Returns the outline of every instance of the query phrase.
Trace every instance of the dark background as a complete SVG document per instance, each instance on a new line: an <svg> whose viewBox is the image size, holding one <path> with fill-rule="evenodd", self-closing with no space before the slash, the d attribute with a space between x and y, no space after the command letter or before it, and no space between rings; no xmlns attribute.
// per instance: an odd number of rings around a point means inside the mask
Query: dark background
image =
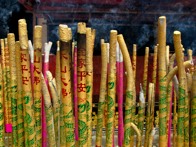
<svg viewBox="0 0 196 147"><path fill-rule="evenodd" d="M18 0L0 0L0 38L5 38L8 32L15 33L16 39L18 41L18 19L25 18L28 25L28 36L32 41L33 21L37 20L33 18L43 17L47 19L48 31L48 41L53 41L52 53L56 52L56 42L58 39L58 24L63 23L72 28L73 33L73 37L76 41L76 33L77 23L82 21L87 23L88 26L96 29L96 37L94 55L100 55L100 39L102 38L109 42L109 33L111 29L116 29L120 33L124 35L130 53L132 53L132 46L134 43L138 45L138 55L143 55L146 46L150 47L150 52L153 52L153 48L156 43L157 25L158 17L164 15L167 17L167 44L170 45L171 52L173 52L173 48L172 35L174 30L179 30L182 34L182 42L185 49L193 48L193 54L196 55L196 1L194 0L150 0L146 1L142 0Z"/></svg>

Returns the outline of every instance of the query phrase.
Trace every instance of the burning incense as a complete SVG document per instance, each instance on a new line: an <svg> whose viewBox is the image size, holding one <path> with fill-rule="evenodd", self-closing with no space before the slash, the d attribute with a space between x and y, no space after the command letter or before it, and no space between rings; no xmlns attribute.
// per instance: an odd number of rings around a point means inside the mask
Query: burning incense
<svg viewBox="0 0 196 147"><path fill-rule="evenodd" d="M42 137L41 115L41 108L42 98L41 81L42 63L42 26L35 26L34 29L34 36L33 40L34 44L34 69L33 73L34 77L33 81L34 97L34 104L35 112L36 130L36 140L37 146L41 146L42 144Z"/></svg>
<svg viewBox="0 0 196 147"><path fill-rule="evenodd" d="M49 59L50 51L52 44L52 42L48 42L50 43L45 43L44 50L44 62L42 70L43 69L42 73L43 71L44 78L46 82L47 86L48 84L46 72L47 71L49 70ZM43 98L42 99L42 105L41 109L42 113L42 147L47 147L47 132L46 119L45 110Z"/></svg>
<svg viewBox="0 0 196 147"><path fill-rule="evenodd" d="M178 147L182 147L187 144L188 140L187 136L185 136L186 131L187 127L187 126L185 123L186 116L185 115L185 105L187 97L187 88L186 77L185 68L183 64L183 60L182 60L184 57L182 52L181 41L181 33L178 31L174 31L174 37L173 35L175 51L176 55L176 59L178 67L179 85L179 89L178 108L178 112L177 129L177 145ZM186 135L188 135L187 133Z"/></svg>
<svg viewBox="0 0 196 147"><path fill-rule="evenodd" d="M30 56L30 66L31 74L31 78L32 88L34 88L33 83L34 85L34 50L31 40L29 40L28 43L29 52Z"/></svg>
<svg viewBox="0 0 196 147"><path fill-rule="evenodd" d="M132 61L133 71L135 82L136 80L136 72L137 58L137 45L135 44L133 44L133 52Z"/></svg>
<svg viewBox="0 0 196 147"><path fill-rule="evenodd" d="M78 23L78 31L77 29L78 35L78 45L77 52L78 50L77 63L77 80L78 86L77 84L78 96L78 113L79 131L79 146L87 146L87 126L86 107L86 24L84 23Z"/></svg>
<svg viewBox="0 0 196 147"><path fill-rule="evenodd" d="M52 77L52 73L49 71L47 71L47 76L49 84L49 87L52 99L53 107L54 122L54 126L56 141L56 146L60 146L60 98L58 94L58 90L57 88L55 79Z"/></svg>
<svg viewBox="0 0 196 147"><path fill-rule="evenodd" d="M92 146L92 102L93 86L93 50L92 46L93 42L92 37L91 28L87 28L86 31L86 89L87 105L86 103L87 111L87 128L88 126L87 135L88 133L87 142L87 146Z"/></svg>
<svg viewBox="0 0 196 147"><path fill-rule="evenodd" d="M166 17L164 16L160 16L158 22L158 42L159 46L158 51L158 64L159 70L158 68L159 86L159 146L162 147L167 147L167 121L166 123L167 117L167 95L166 80L164 79L166 75L166 56L165 58L166 50Z"/></svg>
<svg viewBox="0 0 196 147"><path fill-rule="evenodd" d="M131 132L131 121L133 118L132 113L132 109L135 104L135 100L134 102L136 96L135 89L135 84L133 74L132 66L130 58L127 47L125 43L124 39L122 35L118 35L117 39L120 46L121 52L122 50L123 57L125 64L125 69L127 72L127 82L128 80L127 84L126 93L126 97L125 104L126 102L125 109L125 116L124 123L125 121L124 132L124 139L123 146L130 146L131 143L132 145L133 140L130 140Z"/></svg>
<svg viewBox="0 0 196 147"><path fill-rule="evenodd" d="M54 128L54 124L53 113L51 101L50 94L48 90L48 88L44 78L42 74L41 82L42 84L42 90L44 101L46 116L47 129L48 135L48 146L51 147L56 147L55 133Z"/></svg>
<svg viewBox="0 0 196 147"><path fill-rule="evenodd" d="M4 104L3 95L3 88L2 88L0 90L0 106L1 104L0 110L0 114L2 117L0 123L1 130L0 131L1 136L0 137L0 146L3 146L1 147L5 146L4 139L5 139L4 136L5 138L4 133L5 133L4 130L4 106L3 102ZM0 86L2 87L3 86L3 75L2 70L2 66L0 63Z"/></svg>
<svg viewBox="0 0 196 147"><path fill-rule="evenodd" d="M74 133L73 114L72 99L71 80L71 42L72 36L71 29L69 28L65 25L59 25L60 46L60 50L61 68L61 78L62 96L62 100L64 117L65 129L66 146L74 146L75 144L74 137Z"/></svg>
<svg viewBox="0 0 196 147"><path fill-rule="evenodd" d="M101 68L102 66L101 70L101 74L100 89L99 97L98 110L97 122L96 133L96 147L101 147L102 145L102 134L103 122L104 112L105 100L106 90L107 74L107 47L106 43L101 43L101 65L102 63Z"/></svg>
<svg viewBox="0 0 196 147"><path fill-rule="evenodd" d="M196 139L195 141L196 135L196 131L195 133L196 129L196 121L195 123L196 116L196 112L195 114L196 110L196 104L195 106L196 100L196 70L195 70L193 74L192 81L192 85L191 100L191 123L190 127L191 125L190 130L190 147L192 147L196 146ZM196 66L194 67L196 68Z"/></svg>
<svg viewBox="0 0 196 147"><path fill-rule="evenodd" d="M122 53L120 49L118 42L117 44L117 62L119 66L118 68L117 66L117 82L118 86L117 87L118 91L117 96L118 94L118 145L121 147L123 146L124 131L123 114L123 75L124 77L123 64L124 64L123 61Z"/></svg>
<svg viewBox="0 0 196 147"><path fill-rule="evenodd" d="M22 85L22 76L21 61L21 57L20 42L18 41L17 40L15 44L15 48L16 52L15 50L16 62L16 66L17 82L17 124L18 124L17 128L18 132L17 131L18 137L18 146L24 146L24 127L23 110L23 103L22 90L23 92Z"/></svg>
<svg viewBox="0 0 196 147"><path fill-rule="evenodd" d="M108 112L107 116L106 133L106 147L110 147L113 146L113 142L114 128L114 121L115 109L115 105L116 87L116 53L117 35L117 31L115 30L111 30L110 35L110 54L109 52L110 57L109 62L110 66L108 76L108 90L107 103L108 101L107 108Z"/></svg>
<svg viewBox="0 0 196 147"><path fill-rule="evenodd" d="M131 122L131 126L137 134L137 140L136 147L141 147L142 140L142 136L140 131L135 124Z"/></svg>
<svg viewBox="0 0 196 147"><path fill-rule="evenodd" d="M8 36L8 46L9 50L10 70L10 94L12 114L12 126L13 130L12 135L13 140L12 142L13 146L17 147L18 143L18 139L17 124L17 83L16 66L16 58L15 53L16 55L15 46L15 37L13 33L9 33Z"/></svg>
<svg viewBox="0 0 196 147"><path fill-rule="evenodd" d="M21 58L22 76L22 85L23 89L24 107L24 115L25 137L25 145L34 147L35 145L36 147L35 136L36 134L35 129L35 125L34 112L32 108L33 104L32 93L31 81L30 70L30 62L28 50L28 46L27 29L27 25L25 20L24 19L20 19L19 22L19 37L21 48Z"/></svg>

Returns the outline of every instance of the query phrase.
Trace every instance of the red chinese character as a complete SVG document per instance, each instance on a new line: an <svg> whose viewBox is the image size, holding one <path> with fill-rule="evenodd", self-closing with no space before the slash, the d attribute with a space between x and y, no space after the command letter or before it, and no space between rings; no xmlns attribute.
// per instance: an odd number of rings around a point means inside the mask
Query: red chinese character
<svg viewBox="0 0 196 147"><path fill-rule="evenodd" d="M28 85L29 79L26 77L22 77L22 81L24 85Z"/></svg>
<svg viewBox="0 0 196 147"><path fill-rule="evenodd" d="M28 71L28 68L27 70L26 65L21 65L22 67L22 73L23 75L23 71Z"/></svg>
<svg viewBox="0 0 196 147"><path fill-rule="evenodd" d="M34 67L34 71L38 72L36 73L39 74L42 72L38 71L39 67L38 69L35 65Z"/></svg>
<svg viewBox="0 0 196 147"><path fill-rule="evenodd" d="M66 73L67 72L66 67L66 66L63 67L65 68L61 70L62 73Z"/></svg>
<svg viewBox="0 0 196 147"><path fill-rule="evenodd" d="M63 81L67 79L63 78L61 78L61 80L64 86L65 86L69 85L65 82Z"/></svg>
<svg viewBox="0 0 196 147"><path fill-rule="evenodd" d="M86 86L86 84L84 84L80 83L79 85L78 83L77 89L78 87L78 92L85 92Z"/></svg>
<svg viewBox="0 0 196 147"><path fill-rule="evenodd" d="M85 66L85 59L78 59L78 67L81 68L84 66Z"/></svg>
<svg viewBox="0 0 196 147"><path fill-rule="evenodd" d="M40 83L40 78L36 76L34 76L34 82L37 86L38 83Z"/></svg>
<svg viewBox="0 0 196 147"><path fill-rule="evenodd" d="M34 59L34 63L40 63L40 57L37 58L35 54Z"/></svg>
<svg viewBox="0 0 196 147"><path fill-rule="evenodd" d="M81 82L84 76L85 78L86 76L86 71L78 71L77 74L78 72L77 76L80 77Z"/></svg>
<svg viewBox="0 0 196 147"><path fill-rule="evenodd" d="M66 91L66 89L62 88L62 94L63 96L67 96L68 94Z"/></svg>
<svg viewBox="0 0 196 147"><path fill-rule="evenodd" d="M26 61L27 61L26 54L22 54L21 52L21 62Z"/></svg>

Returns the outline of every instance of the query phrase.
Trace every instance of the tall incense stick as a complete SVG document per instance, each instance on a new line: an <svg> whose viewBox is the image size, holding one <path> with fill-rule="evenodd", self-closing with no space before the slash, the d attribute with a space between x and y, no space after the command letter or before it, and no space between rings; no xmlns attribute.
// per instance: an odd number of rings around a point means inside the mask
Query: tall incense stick
<svg viewBox="0 0 196 147"><path fill-rule="evenodd" d="M117 35L117 31L115 30L111 30L110 33L110 57L109 61L110 65L108 76L108 90L107 103L108 101L107 108L108 112L107 116L106 133L106 147L110 147L113 146L113 142L114 128L114 124L115 106L116 88L116 53Z"/></svg>
<svg viewBox="0 0 196 147"><path fill-rule="evenodd" d="M71 87L72 87L70 80L71 82L71 56L72 58L71 49L72 49L71 47L72 33L70 28L69 28L65 25L59 25L59 29L60 45L60 50L61 68L61 78L62 96L62 100L64 116L65 130L66 146L73 146L75 145L74 130L73 115L72 96L72 91Z"/></svg>
<svg viewBox="0 0 196 147"><path fill-rule="evenodd" d="M42 98L41 81L42 63L42 26L35 26L34 29L34 39L33 37L34 43L34 62L33 67L34 65L33 78L34 78L33 80L34 100L35 115L36 127L36 140L37 146L41 146L42 144L42 136L41 115L41 110Z"/></svg>
<svg viewBox="0 0 196 147"><path fill-rule="evenodd" d="M106 43L102 43L101 46L101 62L102 66L101 70L101 74L100 89L99 96L98 111L96 133L96 147L101 147L102 145L102 130L103 126L104 112L105 102L106 90L107 74L107 47Z"/></svg>
<svg viewBox="0 0 196 147"><path fill-rule="evenodd" d="M125 111L124 128L124 139L123 146L128 147L132 144L133 140L130 140L131 132L131 120L133 119L132 112L133 106L135 105L135 101L134 101L136 96L135 89L135 84L133 74L132 66L130 58L127 47L125 43L124 39L122 35L118 35L117 39L120 46L121 52L122 50L123 57L125 64L125 69L127 72L127 81L130 81L128 82L127 83L126 93L125 106Z"/></svg>
<svg viewBox="0 0 196 147"><path fill-rule="evenodd" d="M77 79L78 101L78 113L79 131L79 146L87 146L87 126L86 107L86 24L84 23L78 23L78 31L77 29L78 35L78 45L77 52L78 50L77 63Z"/></svg>
<svg viewBox="0 0 196 147"><path fill-rule="evenodd" d="M1 136L0 137L0 146L3 146L1 147L5 146L4 139L5 139L4 136L5 138L4 134L5 136L4 127L4 107L3 102L4 104L3 97L3 88L2 88L0 90L0 107L1 105L0 110L0 114L2 117L0 121L0 128L1 126L0 132ZM0 63L0 86L2 87L3 86L3 75L2 70L2 66Z"/></svg>
<svg viewBox="0 0 196 147"><path fill-rule="evenodd" d="M18 131L18 146L24 146L24 138L25 140L24 133L24 125L23 110L24 110L23 106L23 102L22 91L23 91L22 86L22 76L21 63L21 59L20 42L18 41L16 41L15 46L16 65L17 81L17 119L18 129L17 127Z"/></svg>
<svg viewBox="0 0 196 147"><path fill-rule="evenodd" d="M34 85L34 50L31 40L29 40L28 43L29 52L30 56L30 66L31 74L31 78L32 88L34 88L33 83Z"/></svg>
<svg viewBox="0 0 196 147"><path fill-rule="evenodd" d="M25 135L26 139L25 137L25 145L34 147L35 145L36 147L35 136L36 134L35 129L35 125L34 112L32 108L33 104L32 93L31 81L30 70L30 62L28 50L28 44L27 29L27 25L25 20L24 19L20 19L19 22L19 37L21 48L21 58L22 76L22 84L23 90L24 108L25 112L24 110Z"/></svg>
<svg viewBox="0 0 196 147"><path fill-rule="evenodd" d="M16 54L15 47L15 35L13 33L9 33L8 36L8 41L9 55L10 59L9 57L10 63L10 93L12 114L12 125L13 131L12 135L13 139L13 146L17 147L18 145L18 140L17 123L17 83L16 66L16 59L15 52Z"/></svg>

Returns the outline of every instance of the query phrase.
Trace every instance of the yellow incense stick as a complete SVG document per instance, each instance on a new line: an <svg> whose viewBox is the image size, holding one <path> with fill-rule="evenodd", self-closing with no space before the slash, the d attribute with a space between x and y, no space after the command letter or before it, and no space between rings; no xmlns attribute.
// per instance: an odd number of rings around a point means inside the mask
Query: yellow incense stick
<svg viewBox="0 0 196 147"><path fill-rule="evenodd" d="M114 123L115 107L116 89L116 53L117 35L117 31L115 30L111 30L110 33L110 51L109 56L110 54L109 64L110 64L108 76L108 86L107 105L108 114L107 115L106 133L106 147L111 147L113 144L114 127Z"/></svg>
<svg viewBox="0 0 196 147"><path fill-rule="evenodd" d="M57 86L58 94L61 98L61 79L60 64L60 50L59 41L57 41L57 45L56 60L56 64L55 77Z"/></svg>
<svg viewBox="0 0 196 147"><path fill-rule="evenodd" d="M23 92L22 85L22 77L21 62L21 58L20 43L18 40L15 44L15 48L16 64L17 82L17 120L18 128L17 126L18 134L18 146L24 146L24 127L23 110L23 105L22 90Z"/></svg>
<svg viewBox="0 0 196 147"><path fill-rule="evenodd" d="M15 53L16 55L15 46L15 37L13 33L9 33L8 36L8 46L9 50L10 64L10 96L11 100L12 116L12 125L13 131L12 135L13 139L13 146L17 147L18 145L18 140L17 123L17 83L16 66L16 58Z"/></svg>
<svg viewBox="0 0 196 147"><path fill-rule="evenodd" d="M4 104L3 95L3 87L2 89L3 85L3 75L2 70L2 66L0 63L0 107L1 105L0 110L0 117L1 115L0 124L0 129L1 127L0 132L0 146L3 146L1 147L5 146L4 140L5 138L3 137L5 137L4 122L4 106L3 102Z"/></svg>
<svg viewBox="0 0 196 147"><path fill-rule="evenodd" d="M73 146L75 145L74 136L74 128L73 117L72 92L71 85L72 87L70 80L71 82L71 44L72 34L71 29L64 25L59 25L60 46L61 72L61 78L62 96L62 100L64 116L65 131L66 145L67 146Z"/></svg>
<svg viewBox="0 0 196 147"><path fill-rule="evenodd" d="M117 39L120 46L121 51L123 55L123 57L125 64L125 69L127 73L127 81L130 81L128 82L127 83L126 94L125 107L125 111L124 128L124 139L123 146L125 147L129 147L131 143L135 140L130 140L131 132L131 121L133 120L132 111L133 108L135 104L135 101L134 101L136 97L135 88L135 82L134 82L132 66L130 58L127 47L125 43L124 39L122 35L118 35Z"/></svg>
<svg viewBox="0 0 196 147"><path fill-rule="evenodd" d="M21 61L22 79L23 95L24 103L23 101L24 107L24 112L23 110L24 117L25 135L25 145L33 147L36 146L36 142L35 137L36 139L35 125L35 121L33 108L32 89L31 85L30 66L30 62L28 50L28 46L27 29L27 25L25 20L24 19L20 19L19 22L19 38L21 49Z"/></svg>

